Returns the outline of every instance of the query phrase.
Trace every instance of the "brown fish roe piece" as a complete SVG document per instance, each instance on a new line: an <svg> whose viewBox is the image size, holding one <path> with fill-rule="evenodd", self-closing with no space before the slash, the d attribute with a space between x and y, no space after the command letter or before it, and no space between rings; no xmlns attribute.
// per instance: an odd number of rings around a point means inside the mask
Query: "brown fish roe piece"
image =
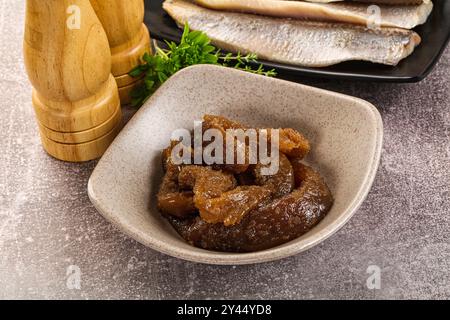
<svg viewBox="0 0 450 320"><path fill-rule="evenodd" d="M185 191L181 190L178 181L178 177L182 167L174 164L171 160L171 153L172 149L176 144L178 142L172 142L170 146L162 151L162 157L163 169L165 170L165 174L157 196L158 209L165 214L171 215L176 217L183 218L190 216L198 212L198 209L195 207L193 197L194 195L192 191Z"/></svg>
<svg viewBox="0 0 450 320"><path fill-rule="evenodd" d="M252 166L252 170L248 170L253 173L254 178L254 182L256 185L263 186L267 188L272 191L274 197L280 197L291 192L295 188L294 181L294 174L292 166L288 158L284 154L280 153L279 156L279 164L278 173L271 175L262 175L261 169L265 167L269 167L269 165L265 165L259 164Z"/></svg>
<svg viewBox="0 0 450 320"><path fill-rule="evenodd" d="M291 128L279 128L279 151L289 157L304 158L310 151L310 142L299 132ZM203 132L209 129L218 129L223 135L225 138L226 130L231 129L249 129L249 127L221 116L209 115L205 115L203 118ZM234 173L240 173L245 172L248 168L249 156L248 145L246 147L246 164L223 165L222 167ZM267 132L267 137L270 143L272 129L265 129ZM260 132L263 129L256 129ZM226 151L224 142L224 152Z"/></svg>
<svg viewBox="0 0 450 320"><path fill-rule="evenodd" d="M247 128L243 125L235 121L233 121L229 119L222 116L210 115L204 115L203 118L203 130L205 131L212 128L224 131L228 129L244 129Z"/></svg>
<svg viewBox="0 0 450 320"><path fill-rule="evenodd" d="M262 170L271 166L260 164L249 164L249 141L244 141L247 164L239 164L206 166L192 165L174 165L170 158L174 142L163 153L163 165L166 173L158 195L158 206L179 234L190 244L205 249L232 252L249 252L267 249L291 241L307 232L321 221L330 209L333 203L332 195L325 182L317 172L301 163L301 159L309 153L310 147L308 140L298 131L288 128L279 129L279 150L269 150L279 152L279 162L278 171L272 175L264 175ZM225 136L227 129L249 129L243 125L220 116L205 115L203 125L203 132L209 129L217 129ZM270 142L271 129L265 129ZM255 129L260 134L264 129Z"/></svg>
<svg viewBox="0 0 450 320"><path fill-rule="evenodd" d="M208 167L196 166L186 166L181 171L179 178L179 184L184 188L192 188L194 192L194 204L199 210L201 219L209 223L221 223L228 226L238 223L248 212L257 207L260 202L269 197L273 192L267 188L258 186L246 186L236 187L236 181L232 174L226 172L214 170Z"/></svg>
<svg viewBox="0 0 450 320"><path fill-rule="evenodd" d="M158 196L158 207L163 213L171 215L180 218L184 218L192 215L198 212L198 211L194 204L192 192L181 192L165 193L161 192Z"/></svg>
<svg viewBox="0 0 450 320"><path fill-rule="evenodd" d="M202 128L204 132L210 129L215 129L220 131L224 139L223 144L224 148L223 151L223 155L224 161L226 158L226 131L233 129L240 129L244 130L245 128L243 125L237 122L233 121L221 116L209 115L205 115L203 118L203 124ZM244 172L248 169L249 165L249 157L248 146L244 144L245 152L245 160L243 164L238 164L236 158L237 160L237 147L238 139L234 139L235 143L234 154L235 164L227 164L215 165L214 168L224 169L230 172L238 174Z"/></svg>
<svg viewBox="0 0 450 320"><path fill-rule="evenodd" d="M303 159L310 151L311 147L309 141L299 132L291 128L280 128L279 131L279 151L285 154L286 156L291 157ZM271 137L271 129L266 129L269 141Z"/></svg>
<svg viewBox="0 0 450 320"><path fill-rule="evenodd" d="M201 217L203 220L209 223L222 223L226 226L231 226L240 222L244 216L254 209L264 200L270 197L272 193L270 189L258 186L241 186L224 193L219 198L208 199L201 203L199 208Z"/></svg>
<svg viewBox="0 0 450 320"><path fill-rule="evenodd" d="M227 172L215 170L209 167L190 165L182 168L178 178L179 185L184 189L191 189L194 193L194 202L196 203L200 200L218 197L223 193L236 187L236 180L232 174Z"/></svg>
<svg viewBox="0 0 450 320"><path fill-rule="evenodd" d="M321 221L331 208L333 201L330 191L322 178L315 170L302 164L296 158L294 166L295 180L301 182L294 191L263 206L249 212L239 223L232 226L226 226L222 224L214 224L208 223L199 217L195 217L185 220L169 218L170 222L183 238L192 245L206 249L230 252L249 252L267 249L290 241L306 233Z"/></svg>
<svg viewBox="0 0 450 320"><path fill-rule="evenodd" d="M248 186L236 187L236 181L232 174L226 172L214 170L208 167L196 166L187 166L182 169L178 178L180 186L184 188L192 188L194 193L194 204L198 209L203 220L209 223L222 223L227 226L238 223L249 211L255 208L263 200L267 198L271 195L272 191L267 188L256 186Z"/></svg>
<svg viewBox="0 0 450 320"><path fill-rule="evenodd" d="M192 192L181 191L178 182L179 167L174 165L167 166L167 170L157 196L158 207L163 213L182 218L194 214L198 211L194 204Z"/></svg>

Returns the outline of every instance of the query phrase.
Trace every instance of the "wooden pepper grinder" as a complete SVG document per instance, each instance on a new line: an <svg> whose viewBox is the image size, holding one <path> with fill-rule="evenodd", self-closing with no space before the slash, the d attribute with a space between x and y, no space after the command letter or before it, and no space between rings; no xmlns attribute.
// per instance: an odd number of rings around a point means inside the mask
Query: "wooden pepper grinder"
<svg viewBox="0 0 450 320"><path fill-rule="evenodd" d="M130 104L131 100L130 94L132 90L141 80L129 76L128 73L135 67L141 63L142 56L146 53L150 53L150 37L148 29L143 22L145 10L144 0L91 0L91 3L96 13L103 25L108 37L112 55L112 73L115 77L118 85L122 105Z"/></svg>
<svg viewBox="0 0 450 320"><path fill-rule="evenodd" d="M61 160L77 162L92 160L101 156L112 141L120 129L122 116L117 85L111 73L111 55L106 34L89 1L90 0L27 0L24 45L24 55L26 68L33 87L33 104L38 120L43 146L49 154Z"/></svg>

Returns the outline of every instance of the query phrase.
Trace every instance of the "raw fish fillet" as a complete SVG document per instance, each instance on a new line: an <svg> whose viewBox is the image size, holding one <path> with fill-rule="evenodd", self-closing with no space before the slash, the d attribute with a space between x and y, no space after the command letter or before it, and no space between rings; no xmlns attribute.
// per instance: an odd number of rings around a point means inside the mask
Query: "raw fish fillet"
<svg viewBox="0 0 450 320"><path fill-rule="evenodd" d="M349 1L376 4L401 5L414 5L421 4L424 2L428 2L431 0L346 0ZM337 2L341 2L345 0L305 0L308 2L324 3Z"/></svg>
<svg viewBox="0 0 450 320"><path fill-rule="evenodd" d="M313 3L301 1L269 0L194 0L195 3L210 9L260 14L262 15L289 18L303 19L319 21L342 22L362 25L367 26L375 25L381 27L396 27L400 28L411 29L421 24L425 23L433 8L432 2L424 3L420 5L379 5L378 8L369 7L368 4L351 2L331 3ZM378 18L375 14L379 13Z"/></svg>
<svg viewBox="0 0 450 320"><path fill-rule="evenodd" d="M261 16L250 14L217 11L201 7L189 2L178 0L166 0L162 6L174 20L182 27L187 22L192 29L205 32L216 46L231 52L254 53L261 59L311 67L318 67L327 66L350 60L361 60L390 65L397 65L399 61L411 54L416 46L420 43L420 36L413 31L395 28L385 28L373 30L358 25L305 21Z"/></svg>

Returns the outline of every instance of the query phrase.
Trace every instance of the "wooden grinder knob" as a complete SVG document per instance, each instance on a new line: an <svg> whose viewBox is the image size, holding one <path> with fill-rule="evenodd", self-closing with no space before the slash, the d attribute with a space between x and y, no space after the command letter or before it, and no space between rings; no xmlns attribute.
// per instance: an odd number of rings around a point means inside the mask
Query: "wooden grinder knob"
<svg viewBox="0 0 450 320"><path fill-rule="evenodd" d="M143 24L145 11L144 0L91 0L91 3L97 15L102 23L108 37L112 55L112 72L117 82L122 105L131 103L130 91L142 80L130 77L128 74L132 69L141 63L142 57L146 52L150 54L150 36L147 27Z"/></svg>
<svg viewBox="0 0 450 320"><path fill-rule="evenodd" d="M111 55L106 34L89 1L90 0L27 0L24 45L24 55L26 68L33 87L33 104L36 114L44 147L49 154L61 160L78 162L91 160L101 156L119 131L122 117L117 85L111 73Z"/></svg>

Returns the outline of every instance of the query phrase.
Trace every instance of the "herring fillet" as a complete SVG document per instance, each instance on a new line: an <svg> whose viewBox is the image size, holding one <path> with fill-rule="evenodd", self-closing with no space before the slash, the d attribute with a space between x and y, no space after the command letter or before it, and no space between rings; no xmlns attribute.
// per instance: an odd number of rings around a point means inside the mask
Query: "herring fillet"
<svg viewBox="0 0 450 320"><path fill-rule="evenodd" d="M411 29L421 24L425 23L433 8L432 1L425 2L420 5L378 5L379 15L379 21L374 20L375 9L363 3L346 2L336 3L313 3L301 1L271 0L194 0L194 2L200 5L211 9L232 11L287 18L296 18L312 20L350 23L368 26L378 22L381 27L396 27L400 28Z"/></svg>
<svg viewBox="0 0 450 320"><path fill-rule="evenodd" d="M213 44L225 50L233 52L256 53L260 59L310 67L320 67L327 66L350 60L361 60L390 65L397 65L399 61L411 54L416 46L420 43L420 36L413 31L394 28L385 28L374 30L355 25L305 21L267 17L249 14L217 11L201 7L189 2L181 0L166 0L163 4L164 10L181 26L188 22L191 29L205 32L210 38Z"/></svg>
<svg viewBox="0 0 450 320"><path fill-rule="evenodd" d="M378 4L397 5L416 5L424 3L422 2L427 2L430 0L348 0L350 1L367 3L374 4ZM345 0L306 0L308 2L325 3L336 2L340 2Z"/></svg>

